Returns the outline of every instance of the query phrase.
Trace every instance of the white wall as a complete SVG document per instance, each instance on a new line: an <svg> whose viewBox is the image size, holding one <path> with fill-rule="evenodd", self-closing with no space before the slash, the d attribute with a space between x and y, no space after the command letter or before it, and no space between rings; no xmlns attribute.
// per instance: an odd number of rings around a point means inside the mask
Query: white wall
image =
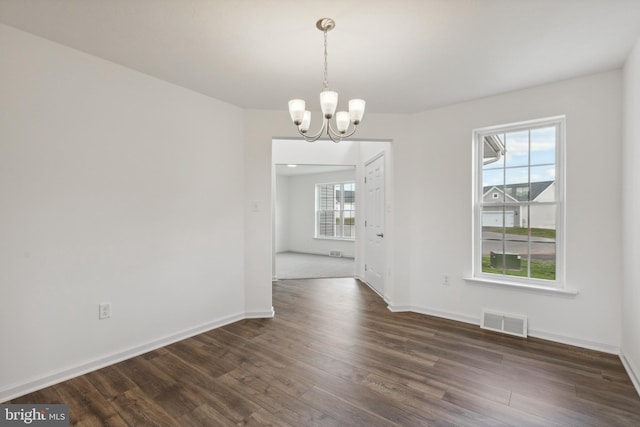
<svg viewBox="0 0 640 427"><path fill-rule="evenodd" d="M353 258L355 254L355 242L351 241L331 239L315 239L315 184L355 181L356 177L355 170L290 176L286 187L276 187L276 200L282 191L287 191L288 205L281 207L286 210L287 222L280 222L279 217L283 211L276 210L276 224L281 223L281 227L285 229L289 251L312 254L329 255L331 250L342 250L343 256ZM356 217L360 208L357 204ZM281 181L278 176L278 186ZM276 235L281 234L278 229ZM356 192L360 189L356 186Z"/></svg>
<svg viewBox="0 0 640 427"><path fill-rule="evenodd" d="M290 177L285 175L276 175L275 210L275 252L278 253L290 251L289 234L290 229L288 225L290 222L290 202L289 191L290 183Z"/></svg>
<svg viewBox="0 0 640 427"><path fill-rule="evenodd" d="M243 110L0 24L0 243L0 402L21 393L182 337L244 316L244 277ZM112 302L113 318L98 321L98 303Z"/></svg>
<svg viewBox="0 0 640 427"><path fill-rule="evenodd" d="M411 203L403 208L411 211L412 238L404 252L410 259L411 304L421 311L478 322L482 307L529 316L530 334L614 352L619 350L621 336L620 325L622 266L620 215L621 197L621 72L615 71L560 82L420 113L413 117L412 155L407 163L396 162L395 170L410 170L412 186L403 189ZM472 151L472 129L566 114L566 286L580 292L574 297L470 284L462 279L471 275ZM442 286L442 274L450 275L451 286Z"/></svg>
<svg viewBox="0 0 640 427"><path fill-rule="evenodd" d="M640 173L638 167L640 160L640 38L627 60L624 70L624 105L624 126L623 167L624 172L623 189L623 254L624 276L622 298L623 302L622 325L622 357L638 391L640 393L640 273L637 266L637 261L640 257L640 227L638 223L640 216Z"/></svg>
<svg viewBox="0 0 640 427"><path fill-rule="evenodd" d="M273 164L292 164L315 165L342 165L347 166L356 165L359 159L359 141L346 140L337 144L327 140L319 140L313 143L309 143L300 139L280 139L276 138L273 142L272 147L272 158Z"/></svg>

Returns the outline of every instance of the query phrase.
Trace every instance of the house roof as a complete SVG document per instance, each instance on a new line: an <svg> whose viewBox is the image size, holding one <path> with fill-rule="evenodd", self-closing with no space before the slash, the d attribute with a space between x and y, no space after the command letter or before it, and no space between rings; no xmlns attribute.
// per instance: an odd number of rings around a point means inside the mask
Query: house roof
<svg viewBox="0 0 640 427"><path fill-rule="evenodd" d="M522 183L510 184L503 187L493 185L483 187L483 195L485 195L494 188L498 191L503 192L515 200L520 201L536 200L536 198L552 184L556 181L544 181L540 182L532 182L529 187L529 183ZM525 191L528 187L530 195ZM522 189L519 192L518 189Z"/></svg>

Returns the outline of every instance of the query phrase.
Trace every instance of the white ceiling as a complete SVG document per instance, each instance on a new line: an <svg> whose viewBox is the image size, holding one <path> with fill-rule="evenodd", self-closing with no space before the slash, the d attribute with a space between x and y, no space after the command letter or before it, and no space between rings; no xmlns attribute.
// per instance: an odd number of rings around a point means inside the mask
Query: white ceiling
<svg viewBox="0 0 640 427"><path fill-rule="evenodd" d="M285 110L288 99L298 97L306 99L312 109L316 110L323 77L323 34L314 27L317 19L327 16L336 19L336 28L329 33L329 85L341 95L341 107L352 97L365 98L368 112L408 113L596 72L620 68L632 46L640 35L640 0L327 0L321 1L289 0L0 0L0 22L32 33L244 108Z"/></svg>

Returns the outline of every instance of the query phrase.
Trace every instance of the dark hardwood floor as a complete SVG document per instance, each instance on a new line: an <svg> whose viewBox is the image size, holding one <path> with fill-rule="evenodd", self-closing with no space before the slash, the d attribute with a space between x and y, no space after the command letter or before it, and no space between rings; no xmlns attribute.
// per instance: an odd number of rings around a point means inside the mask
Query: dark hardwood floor
<svg viewBox="0 0 640 427"><path fill-rule="evenodd" d="M151 425L174 426L262 425L399 426L640 426L640 400L617 356L531 338L527 340L488 332L471 325L410 313L390 313L383 302L369 288L353 279L286 280L274 283L275 319L240 321L22 397L10 403L69 403L72 425L140 426Z"/></svg>

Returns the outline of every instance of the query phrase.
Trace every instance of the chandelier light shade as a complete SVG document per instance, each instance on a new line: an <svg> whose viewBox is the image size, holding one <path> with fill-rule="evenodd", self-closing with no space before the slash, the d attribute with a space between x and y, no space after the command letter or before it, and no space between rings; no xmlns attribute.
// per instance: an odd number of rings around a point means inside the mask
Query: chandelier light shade
<svg viewBox="0 0 640 427"><path fill-rule="evenodd" d="M288 104L291 119L302 137L309 142L316 141L325 134L333 141L337 143L354 134L364 115L366 102L361 99L351 99L348 104L348 111L336 111L338 103L338 93L329 89L328 81L327 52L327 33L335 27L335 22L330 18L322 18L316 22L316 27L324 33L324 76L323 89L320 93L320 106L322 113L322 125L319 131L310 137L307 133L311 122L311 112L307 110L305 101L301 99L291 99ZM331 122L335 115L335 130Z"/></svg>

